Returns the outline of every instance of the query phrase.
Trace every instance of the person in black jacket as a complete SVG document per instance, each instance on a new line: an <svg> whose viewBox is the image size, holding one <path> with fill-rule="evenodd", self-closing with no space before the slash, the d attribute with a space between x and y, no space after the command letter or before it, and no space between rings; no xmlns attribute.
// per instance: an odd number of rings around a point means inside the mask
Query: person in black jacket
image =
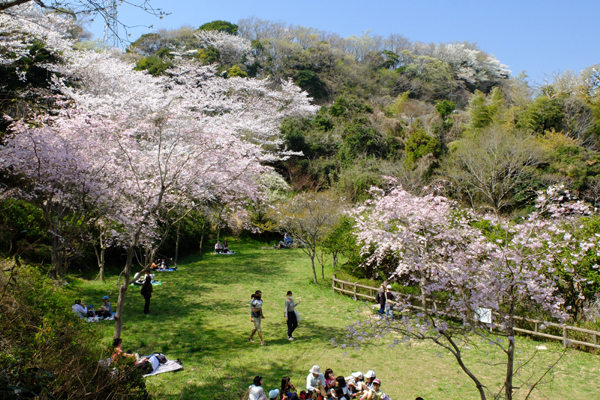
<svg viewBox="0 0 600 400"><path fill-rule="evenodd" d="M152 279L149 273L147 273L145 282L141 290L141 295L145 298L144 314L149 314L150 312L149 310L150 300L152 293L153 288L152 285Z"/></svg>
<svg viewBox="0 0 600 400"><path fill-rule="evenodd" d="M380 309L378 313L381 318L384 315L386 302L386 283L384 282L381 286L376 297L376 301L380 304Z"/></svg>

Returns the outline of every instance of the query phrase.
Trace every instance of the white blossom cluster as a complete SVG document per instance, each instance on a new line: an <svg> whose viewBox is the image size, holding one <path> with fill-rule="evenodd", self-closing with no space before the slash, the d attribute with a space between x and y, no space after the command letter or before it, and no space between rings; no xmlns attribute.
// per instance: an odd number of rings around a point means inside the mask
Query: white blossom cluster
<svg viewBox="0 0 600 400"><path fill-rule="evenodd" d="M508 78L511 72L506 65L502 64L499 60L492 55L487 54L479 50L470 48L463 43L454 43L450 44L439 44L433 49L432 56L450 64L457 75L458 78L472 84L493 80L504 79Z"/></svg>

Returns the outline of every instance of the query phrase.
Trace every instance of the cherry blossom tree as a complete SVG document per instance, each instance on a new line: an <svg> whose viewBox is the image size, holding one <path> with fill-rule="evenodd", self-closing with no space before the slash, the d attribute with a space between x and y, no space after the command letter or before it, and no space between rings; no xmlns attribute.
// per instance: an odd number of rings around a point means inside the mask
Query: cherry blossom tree
<svg viewBox="0 0 600 400"><path fill-rule="evenodd" d="M233 35L227 32L210 30L201 30L195 33L195 37L199 40L201 46L206 47L213 47L219 50L221 60L223 64L229 64L246 56L248 62L252 63L253 59L251 52L252 48L250 40L237 35Z"/></svg>
<svg viewBox="0 0 600 400"><path fill-rule="evenodd" d="M310 115L317 110L308 96L290 81L276 82L264 80L219 77L214 68L183 62L171 70L168 76L155 77L133 70L133 65L123 61L118 51L97 52L72 50L68 40L59 34L56 47L65 62L46 66L55 74L50 78L57 106L54 115L16 122L0 154L2 168L24 179L22 195L37 199L45 207L48 221L53 223L53 265L63 266L66 253L72 246L63 239L68 228L82 228L78 243L90 240L88 232L97 221L116 228L111 233L113 243L127 250L125 266L119 280L119 293L114 338L120 337L123 322L122 317L136 249L152 249L160 238L160 218L174 210L186 210L205 204L226 204L237 226L247 220L243 205L264 199L260 176L270 170L266 163L287 157L277 128L284 117ZM30 27L23 25L19 27L26 33ZM59 275L64 276L65 269L60 267ZM34 38L41 34L32 32Z"/></svg>
<svg viewBox="0 0 600 400"><path fill-rule="evenodd" d="M431 340L452 354L463 371L472 379L482 400L492 391L466 363L463 355L469 344L476 344L475 337L501 348L506 360L504 385L492 397L502 395L508 400L527 383L532 391L538 383L526 382L516 386L513 381L521 366L515 365L516 329L519 314L526 312L545 318L553 317L564 323L569 317L562 298L557 293L556 260L563 260L563 268L572 270L567 263L576 264L591 250L598 248L598 238L594 236L582 241L570 233L574 221L590 212L587 204L569 199L562 190L552 188L538 194L536 210L521 222L515 223L494 218L493 224L501 234L490 238L476 227L484 218L458 208L455 204L440 196L430 195L419 197L413 196L398 187L393 187L389 192L375 191L373 200L354 210L356 221L356 235L368 264L377 263L390 256L398 259L398 267L391 278L407 277L421 288L421 305L417 307L418 311L397 321L360 321L350 327L351 336L360 338L377 337L388 332L396 332L408 338ZM400 302L407 308L410 304L401 297Z"/></svg>
<svg viewBox="0 0 600 400"><path fill-rule="evenodd" d="M310 257L314 283L318 284L314 258L318 258L318 248L339 219L343 205L343 200L328 191L321 193L305 193L299 194L279 204L268 213L268 217L275 222L273 229L283 234L288 233L299 246L304 253ZM324 267L322 261L322 277L324 280Z"/></svg>

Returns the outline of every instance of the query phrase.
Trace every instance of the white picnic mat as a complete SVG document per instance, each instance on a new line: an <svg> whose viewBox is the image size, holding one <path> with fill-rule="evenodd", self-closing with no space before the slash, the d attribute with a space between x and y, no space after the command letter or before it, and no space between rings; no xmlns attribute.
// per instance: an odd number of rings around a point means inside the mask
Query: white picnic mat
<svg viewBox="0 0 600 400"><path fill-rule="evenodd" d="M168 372L176 371L183 368L183 366L174 361L168 359L167 363L163 364L159 364L159 367L151 373L142 376L146 377L163 373Z"/></svg>

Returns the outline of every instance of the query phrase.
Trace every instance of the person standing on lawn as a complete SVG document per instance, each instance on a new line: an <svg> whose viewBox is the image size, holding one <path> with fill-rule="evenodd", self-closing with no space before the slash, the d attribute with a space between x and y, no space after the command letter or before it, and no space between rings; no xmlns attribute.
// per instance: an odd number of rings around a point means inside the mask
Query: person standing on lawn
<svg viewBox="0 0 600 400"><path fill-rule="evenodd" d="M141 290L141 295L145 298L144 314L150 314L149 308L151 295L153 290L152 283L152 277L151 277L149 272L146 272L146 278Z"/></svg>
<svg viewBox="0 0 600 400"><path fill-rule="evenodd" d="M386 299L386 282L382 283L377 295L377 299L376 299L380 306L379 315L381 317L382 317L385 311Z"/></svg>
<svg viewBox="0 0 600 400"><path fill-rule="evenodd" d="M284 309L284 316L286 320L288 328L287 332L288 340L293 341L294 339L292 335L295 329L297 328L298 324L295 308L300 302L294 303L291 291L288 291Z"/></svg>
<svg viewBox="0 0 600 400"><path fill-rule="evenodd" d="M255 293L255 298L251 302L252 320L253 318L254 328L249 338L249 342L253 342L253 337L256 332L258 332L259 337L261 340L261 345L265 346L267 344L264 340L262 335L261 324L261 320L265 318L265 317L262 311L263 304L262 297L262 293L259 289Z"/></svg>

